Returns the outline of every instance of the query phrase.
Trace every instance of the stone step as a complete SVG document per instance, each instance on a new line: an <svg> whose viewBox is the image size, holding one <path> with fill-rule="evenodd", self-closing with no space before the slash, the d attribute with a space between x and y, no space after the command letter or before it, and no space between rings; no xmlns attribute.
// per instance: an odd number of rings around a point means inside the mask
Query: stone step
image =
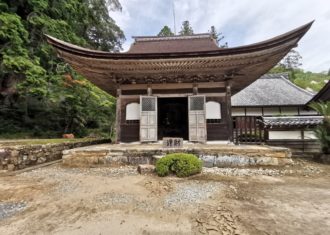
<svg viewBox="0 0 330 235"><path fill-rule="evenodd" d="M155 165L157 161L165 156L166 155L153 155L151 159L151 164L154 164Z"/></svg>
<svg viewBox="0 0 330 235"><path fill-rule="evenodd" d="M155 167L154 165L146 164L140 164L139 166L138 164L138 169L137 169L140 174L151 174L151 173L155 172Z"/></svg>

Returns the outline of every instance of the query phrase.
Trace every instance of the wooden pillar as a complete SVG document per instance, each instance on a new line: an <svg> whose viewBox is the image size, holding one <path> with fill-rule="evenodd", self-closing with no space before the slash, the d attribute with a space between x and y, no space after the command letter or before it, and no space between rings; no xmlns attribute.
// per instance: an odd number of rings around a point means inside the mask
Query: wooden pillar
<svg viewBox="0 0 330 235"><path fill-rule="evenodd" d="M116 136L115 143L119 143L121 139L121 89L117 89L117 93L116 106Z"/></svg>
<svg viewBox="0 0 330 235"><path fill-rule="evenodd" d="M304 136L305 132L304 134L304 129L302 129L301 132L302 146L302 150L304 154L305 152L305 134Z"/></svg>
<svg viewBox="0 0 330 235"><path fill-rule="evenodd" d="M226 82L226 97L227 109L228 121L229 139L232 143L233 141L233 124L231 108L231 87L229 82Z"/></svg>
<svg viewBox="0 0 330 235"><path fill-rule="evenodd" d="M147 90L147 94L148 96L152 96L152 89L150 85L148 85Z"/></svg>
<svg viewBox="0 0 330 235"><path fill-rule="evenodd" d="M193 95L198 95L198 86L195 82L193 85Z"/></svg>

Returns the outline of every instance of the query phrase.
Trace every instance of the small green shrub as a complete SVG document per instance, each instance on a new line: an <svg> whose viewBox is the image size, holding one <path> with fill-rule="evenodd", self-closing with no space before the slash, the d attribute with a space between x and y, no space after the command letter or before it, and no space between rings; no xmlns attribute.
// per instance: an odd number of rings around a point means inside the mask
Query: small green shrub
<svg viewBox="0 0 330 235"><path fill-rule="evenodd" d="M156 162L156 171L159 176L165 176L171 174L169 173L173 173L175 174L179 177L186 177L195 174L200 173L202 169L202 161L192 154L180 153L172 153L174 154L169 154L164 157L160 159Z"/></svg>

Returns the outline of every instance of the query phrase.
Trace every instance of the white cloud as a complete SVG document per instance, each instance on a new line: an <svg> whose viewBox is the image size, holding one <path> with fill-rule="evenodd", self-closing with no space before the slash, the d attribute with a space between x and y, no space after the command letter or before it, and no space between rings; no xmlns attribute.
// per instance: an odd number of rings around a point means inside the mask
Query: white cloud
<svg viewBox="0 0 330 235"><path fill-rule="evenodd" d="M303 57L303 69L318 72L330 69L330 0L270 0L266 1L254 0L174 0L176 16L176 24L177 32L179 31L182 21L189 20L193 28L195 33L207 32L212 24L226 36L226 40L230 46L236 46L258 42L286 32L315 19L316 20L311 29L300 42L297 49ZM131 36L136 35L156 35L164 25L169 25L173 30L173 21L172 0L121 0L123 9L122 13L112 12L112 16L124 31L127 39L123 49L127 50L132 42Z"/></svg>

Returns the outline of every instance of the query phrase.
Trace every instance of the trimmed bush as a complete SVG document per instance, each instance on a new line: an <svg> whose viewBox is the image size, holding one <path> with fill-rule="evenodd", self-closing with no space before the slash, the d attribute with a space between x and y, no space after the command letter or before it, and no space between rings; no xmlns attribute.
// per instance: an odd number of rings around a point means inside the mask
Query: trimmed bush
<svg viewBox="0 0 330 235"><path fill-rule="evenodd" d="M171 154L168 154L164 157L160 159L156 162L156 171L159 176L166 176L172 173L176 174L179 177L186 177L191 175L200 173L202 169L202 161L192 154L180 153L175 153Z"/></svg>

